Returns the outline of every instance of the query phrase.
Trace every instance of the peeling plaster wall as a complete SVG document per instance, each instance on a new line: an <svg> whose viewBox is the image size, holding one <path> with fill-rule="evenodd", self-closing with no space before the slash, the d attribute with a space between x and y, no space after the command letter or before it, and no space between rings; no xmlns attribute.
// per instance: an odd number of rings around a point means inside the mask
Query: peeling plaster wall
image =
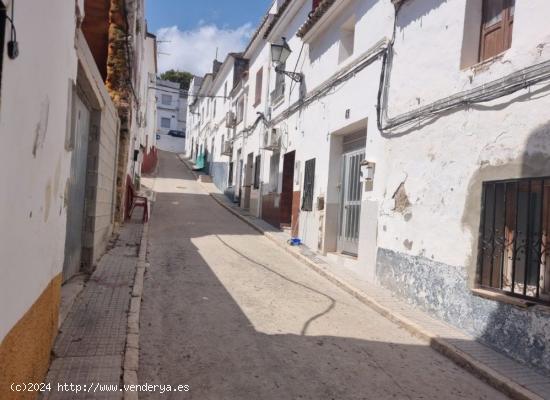
<svg viewBox="0 0 550 400"><path fill-rule="evenodd" d="M511 305L488 300L472 295L467 281L468 277L465 268L453 266L437 262L421 256L413 256L381 248L378 252L377 276L381 284L390 289L400 297L441 319L467 332L486 344L524 363L550 370L550 313L540 308L520 309Z"/></svg>
<svg viewBox="0 0 550 400"><path fill-rule="evenodd" d="M75 50L75 3L69 4L64 0L39 1L24 0L18 1L15 15L18 39L21 48L19 57L14 60L4 57L0 111L0 135L2 139L0 150L0 219L2 226L0 233L0 305L0 341L31 306L56 276L60 274L63 267L66 218L66 190L69 173L71 153L65 150L65 137L68 127L69 92L77 74L77 58ZM44 18L44 15L56 15L55 20Z"/></svg>
<svg viewBox="0 0 550 400"><path fill-rule="evenodd" d="M367 148L367 159L378 158L374 189L367 197L380 206L377 235L378 253L376 274L380 282L405 298L517 359L548 369L550 365L549 315L537 310L522 310L496 302L473 297L470 290L475 280L478 235L481 207L481 186L483 181L510 178L550 175L550 120L547 111L550 107L549 81L493 101L448 111L437 117L391 131L384 138L378 133L374 139L380 145ZM399 13L395 52L390 80L389 113L391 117L453 94L495 80L529 65L533 65L550 59L550 53L544 43L550 42L550 30L543 16L550 12L550 4L540 0L516 2L512 48L485 65L461 69L464 48L463 37L465 23L464 16L473 13L468 7L479 6L480 2L470 1L412 0L405 3Z"/></svg>

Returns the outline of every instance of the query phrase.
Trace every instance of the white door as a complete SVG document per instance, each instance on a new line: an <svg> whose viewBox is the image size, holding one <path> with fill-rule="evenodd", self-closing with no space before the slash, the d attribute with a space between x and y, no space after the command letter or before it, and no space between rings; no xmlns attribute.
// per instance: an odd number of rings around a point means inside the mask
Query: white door
<svg viewBox="0 0 550 400"><path fill-rule="evenodd" d="M363 185L361 181L360 172L360 164L365 158L365 149L344 153L342 161L342 175L341 198L340 221L338 240L338 250L340 252L356 256L358 252L359 229L361 209L361 197Z"/></svg>

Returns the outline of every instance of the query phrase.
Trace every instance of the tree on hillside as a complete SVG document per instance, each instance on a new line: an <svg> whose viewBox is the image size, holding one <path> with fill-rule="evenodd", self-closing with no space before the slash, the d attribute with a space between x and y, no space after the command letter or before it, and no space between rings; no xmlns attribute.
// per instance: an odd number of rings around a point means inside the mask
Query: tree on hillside
<svg viewBox="0 0 550 400"><path fill-rule="evenodd" d="M170 81L180 83L180 87L185 90L189 90L190 83L194 75L188 72L171 69L159 75L161 79Z"/></svg>

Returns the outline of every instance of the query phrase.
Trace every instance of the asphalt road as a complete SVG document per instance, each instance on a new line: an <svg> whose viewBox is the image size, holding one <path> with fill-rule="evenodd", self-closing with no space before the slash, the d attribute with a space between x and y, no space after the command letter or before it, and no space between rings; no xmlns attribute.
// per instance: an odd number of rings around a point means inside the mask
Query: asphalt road
<svg viewBox="0 0 550 400"><path fill-rule="evenodd" d="M146 275L141 315L140 358L139 380L141 384L189 385L190 392L140 393L141 399L249 399L253 400L278 399L502 399L506 397L430 348L422 342L301 264L220 206L203 191L191 174L173 153L160 152L160 167L154 183L156 198L150 223L149 258L150 265Z"/></svg>

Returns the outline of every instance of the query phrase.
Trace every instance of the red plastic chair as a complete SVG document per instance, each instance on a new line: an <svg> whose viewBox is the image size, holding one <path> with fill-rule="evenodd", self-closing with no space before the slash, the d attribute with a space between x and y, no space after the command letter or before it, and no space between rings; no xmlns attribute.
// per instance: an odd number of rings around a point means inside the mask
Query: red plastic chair
<svg viewBox="0 0 550 400"><path fill-rule="evenodd" d="M131 200L131 204L129 212L129 218L131 218L133 212L136 207L140 207L143 208L143 216L142 220L145 224L148 220L148 201L147 197L137 195L132 185L129 185L129 193Z"/></svg>

